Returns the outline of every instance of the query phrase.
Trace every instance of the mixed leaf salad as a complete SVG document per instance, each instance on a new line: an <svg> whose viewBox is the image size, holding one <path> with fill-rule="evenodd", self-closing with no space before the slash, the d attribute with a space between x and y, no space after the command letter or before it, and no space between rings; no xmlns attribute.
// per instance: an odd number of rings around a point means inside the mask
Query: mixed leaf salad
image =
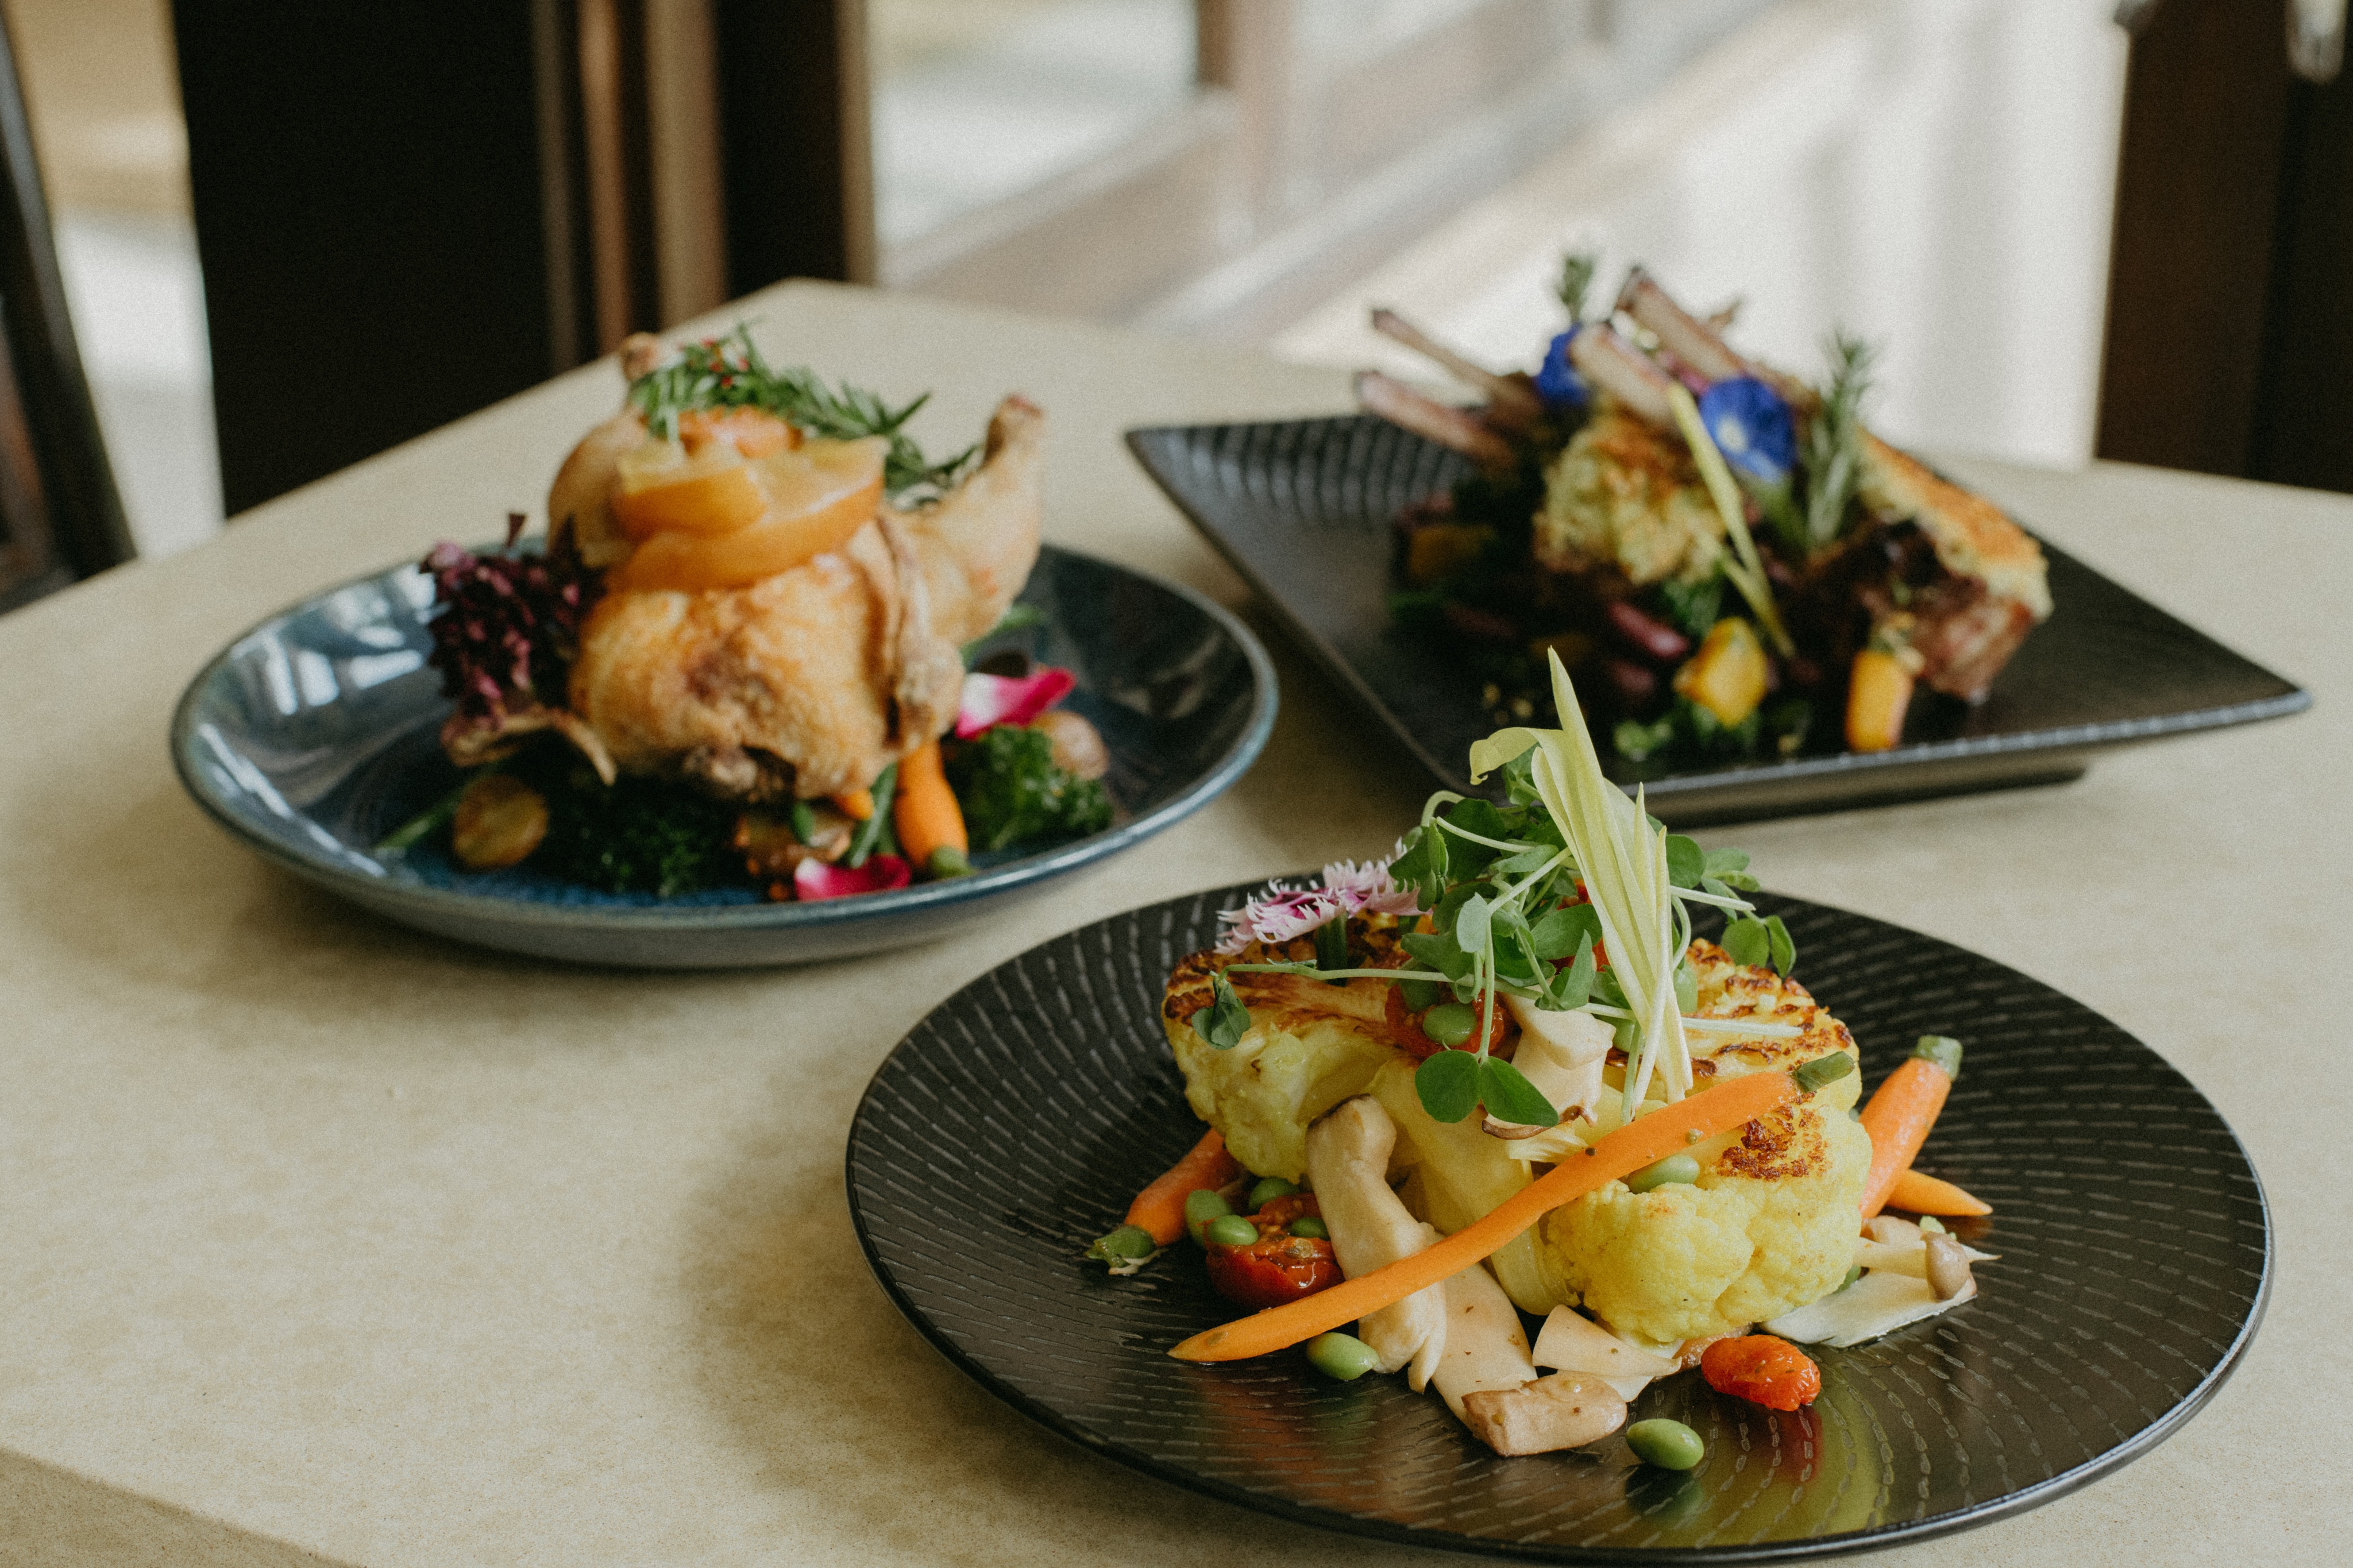
<svg viewBox="0 0 2353 1568"><path fill-rule="evenodd" d="M1366 409L1464 454L1473 468L1448 491L1409 504L1396 520L1394 620L1435 641L1478 677L1493 722L1528 721L1551 709L1545 662L1556 655L1577 675L1602 736L1634 774L1817 751L1892 749L1926 709L1974 704L2050 604L2041 549L2006 516L1874 437L1862 423L1875 356L1861 339L1834 334L1823 378L1810 384L1741 355L1721 335L1734 312L1694 317L1637 267L1608 310L1589 307L1595 258L1571 254L1557 286L1568 320L1533 374L1499 374L1478 366L1386 310L1373 323L1485 395L1479 408L1453 408L1377 372L1357 378ZM1917 688L1941 695L1915 705Z"/></svg>
<svg viewBox="0 0 2353 1568"><path fill-rule="evenodd" d="M1521 1455L1589 1445L1621 1430L1639 1461L1684 1469L1704 1458L1698 1436L1672 1420L1628 1421L1629 1405L1650 1382L1694 1365L1721 1394L1795 1410L1820 1393L1820 1371L1799 1343L1852 1344L1946 1310L1974 1296L1973 1251L1936 1216L1989 1215L1969 1194L1910 1169L1961 1065L1957 1041L1928 1036L1863 1105L1852 1035L1791 978L1797 947L1785 921L1758 909L1746 856L1672 835L1607 779L1563 664L1548 660L1560 728L1510 727L1472 748L1472 776L1503 779L1503 803L1439 792L1388 861L1331 866L1315 887L1275 886L1227 915L1219 945L1180 961L1167 985L1162 1020L1206 1134L1088 1254L1127 1275L1189 1236L1217 1291L1258 1314L1202 1331L1170 1353L1207 1363L1304 1347L1309 1363L1333 1378L1402 1370L1417 1391L1428 1384L1496 1452ZM1718 941L1694 937L1695 910L1724 917Z"/></svg>

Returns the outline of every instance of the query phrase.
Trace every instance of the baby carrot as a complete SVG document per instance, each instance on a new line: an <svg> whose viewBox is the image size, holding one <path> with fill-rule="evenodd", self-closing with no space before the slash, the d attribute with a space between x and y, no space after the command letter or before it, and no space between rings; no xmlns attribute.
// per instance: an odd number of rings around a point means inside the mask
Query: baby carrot
<svg viewBox="0 0 2353 1568"><path fill-rule="evenodd" d="M851 819L861 823L871 819L873 815L875 806L873 792L871 788L860 788L834 795L830 799L836 807Z"/></svg>
<svg viewBox="0 0 2353 1568"><path fill-rule="evenodd" d="M1213 1128L1208 1131L1184 1157L1139 1193L1127 1210L1125 1223L1148 1233L1156 1246L1166 1247L1186 1234L1186 1199L1194 1190L1223 1188L1242 1173L1240 1165L1228 1151L1221 1133Z"/></svg>
<svg viewBox="0 0 2353 1568"><path fill-rule="evenodd" d="M1866 1220L1880 1214L1898 1176L1909 1168L1941 1110L1960 1068L1962 1050L1959 1042L1946 1037L1924 1036L1916 1043L1914 1054L1886 1077L1861 1114L1862 1124L1871 1136L1873 1161L1861 1203L1861 1216Z"/></svg>
<svg viewBox="0 0 2353 1568"><path fill-rule="evenodd" d="M1535 1225L1544 1215L1718 1132L1738 1127L1799 1095L1799 1087L1788 1073L1762 1072L1736 1078L1641 1117L1600 1139L1581 1156L1572 1156L1477 1220L1418 1253L1310 1296L1192 1336L1168 1352L1177 1359L1200 1363L1238 1360L1279 1351L1377 1311L1482 1261Z"/></svg>
<svg viewBox="0 0 2353 1568"><path fill-rule="evenodd" d="M918 868L931 868L934 856L944 849L954 850L956 861L961 862L968 850L966 831L959 805L944 775L940 745L935 739L901 762L892 816L905 858Z"/></svg>
<svg viewBox="0 0 2353 1568"><path fill-rule="evenodd" d="M1945 1216L1976 1216L1992 1214L1991 1206L1955 1184L1907 1168L1895 1178L1887 1199L1887 1205L1912 1213Z"/></svg>

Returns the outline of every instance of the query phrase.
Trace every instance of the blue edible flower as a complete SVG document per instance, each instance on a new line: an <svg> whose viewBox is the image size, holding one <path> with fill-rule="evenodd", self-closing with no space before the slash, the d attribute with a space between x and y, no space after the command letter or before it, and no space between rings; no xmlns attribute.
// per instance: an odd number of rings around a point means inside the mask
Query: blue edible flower
<svg viewBox="0 0 2353 1568"><path fill-rule="evenodd" d="M1589 401L1590 390L1571 363L1568 350L1580 327L1574 327L1552 339L1535 380L1535 388L1548 408L1582 408Z"/></svg>
<svg viewBox="0 0 2353 1568"><path fill-rule="evenodd" d="M1711 385L1697 401L1702 421L1729 465L1765 486L1786 484L1797 457L1794 425L1788 403L1762 380L1746 376L1727 379Z"/></svg>

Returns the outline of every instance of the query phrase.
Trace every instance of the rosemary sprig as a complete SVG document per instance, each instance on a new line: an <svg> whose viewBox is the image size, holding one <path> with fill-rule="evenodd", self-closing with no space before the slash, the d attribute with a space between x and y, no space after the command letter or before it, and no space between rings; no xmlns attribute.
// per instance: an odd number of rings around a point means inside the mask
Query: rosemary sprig
<svg viewBox="0 0 2353 1568"><path fill-rule="evenodd" d="M884 468L885 486L899 505L919 503L949 488L979 451L976 445L942 462L930 462L902 427L929 399L928 393L894 410L876 393L846 384L835 388L806 367L774 368L767 363L743 322L725 336L683 346L675 359L632 381L628 396L653 434L665 439L676 438L679 415L691 410L742 406L759 407L820 438L844 440L880 436L891 443Z"/></svg>
<svg viewBox="0 0 2353 1568"><path fill-rule="evenodd" d="M1828 347L1832 370L1820 406L1805 431L1805 468L1810 479L1805 527L1810 545L1817 551L1833 542L1840 533L1859 484L1862 453L1861 405L1869 389L1876 354L1871 344L1841 330L1833 333Z"/></svg>
<svg viewBox="0 0 2353 1568"><path fill-rule="evenodd" d="M1585 306L1592 281L1598 270L1599 254L1589 251L1570 251L1564 256L1561 276L1556 287L1556 292L1566 309L1572 326L1581 324L1585 318Z"/></svg>

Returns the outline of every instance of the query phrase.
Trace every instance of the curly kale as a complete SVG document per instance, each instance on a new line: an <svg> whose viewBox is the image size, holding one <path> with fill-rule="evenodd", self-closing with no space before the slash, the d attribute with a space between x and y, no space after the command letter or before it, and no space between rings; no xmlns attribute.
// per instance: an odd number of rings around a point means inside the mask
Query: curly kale
<svg viewBox="0 0 2353 1568"><path fill-rule="evenodd" d="M1001 723L969 742L955 744L944 763L950 784L964 809L969 836L975 848L997 851L1019 844L1042 845L1101 831L1112 824L1113 808L1101 781L1083 780L1053 764L1051 741L1044 732L1023 726Z"/></svg>
<svg viewBox="0 0 2353 1568"><path fill-rule="evenodd" d="M744 881L744 859L731 847L737 810L676 783L624 775L608 788L587 769L548 750L537 753L541 766L523 769L548 799L549 828L533 865L556 877L613 893L649 892L663 898Z"/></svg>

